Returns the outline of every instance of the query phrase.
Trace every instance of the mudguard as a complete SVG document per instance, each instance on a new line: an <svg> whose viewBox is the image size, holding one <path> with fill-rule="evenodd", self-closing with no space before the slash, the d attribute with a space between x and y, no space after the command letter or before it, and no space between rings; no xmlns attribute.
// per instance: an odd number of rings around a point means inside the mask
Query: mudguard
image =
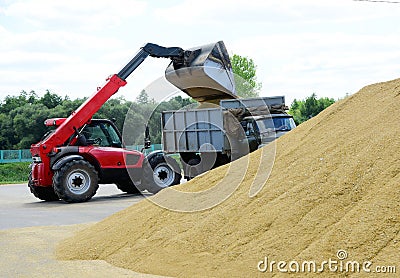
<svg viewBox="0 0 400 278"><path fill-rule="evenodd" d="M54 171L61 169L62 166L69 162L73 160L83 160L84 158L82 156L78 155L68 155L63 157L53 164L52 169Z"/></svg>
<svg viewBox="0 0 400 278"><path fill-rule="evenodd" d="M156 150L158 151L154 151L148 154L146 157L147 160L150 161L156 157L159 156L165 156L166 154L161 150Z"/></svg>

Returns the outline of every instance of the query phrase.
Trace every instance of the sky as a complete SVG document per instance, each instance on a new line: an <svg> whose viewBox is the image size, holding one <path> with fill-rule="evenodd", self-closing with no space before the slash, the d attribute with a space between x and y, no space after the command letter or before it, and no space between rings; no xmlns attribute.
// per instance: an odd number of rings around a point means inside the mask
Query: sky
<svg viewBox="0 0 400 278"><path fill-rule="evenodd" d="M126 0L69 1L27 0L0 0L0 102L8 95L18 95L22 90L29 91L34 90L40 97L47 89L54 93L74 99L92 95L99 86L103 85L108 76L118 72L136 53L145 43L150 42L165 46L178 46L185 49L223 40L230 55L236 54L253 59L257 67L257 80L262 83L261 96L285 95L288 105L295 99L303 99L315 92L318 97L330 97L338 99L356 92L365 85L400 78L400 3L375 2L344 0L327 1L317 0L256 0L250 1L216 0L180 0L158 1ZM164 70L170 62L166 59L149 58L127 79L128 84L115 95L133 101L141 90L151 88L151 84L163 82ZM170 94L171 88L167 88L165 95Z"/></svg>

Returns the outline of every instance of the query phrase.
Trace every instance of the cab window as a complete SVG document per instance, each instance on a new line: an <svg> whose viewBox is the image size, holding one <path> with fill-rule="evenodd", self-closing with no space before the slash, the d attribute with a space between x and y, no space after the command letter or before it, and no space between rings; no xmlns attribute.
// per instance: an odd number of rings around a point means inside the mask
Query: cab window
<svg viewBox="0 0 400 278"><path fill-rule="evenodd" d="M86 125L82 131L82 133L85 137L88 145L98 145L104 147L121 147L122 145L121 141L117 133L112 125L108 123L93 123Z"/></svg>

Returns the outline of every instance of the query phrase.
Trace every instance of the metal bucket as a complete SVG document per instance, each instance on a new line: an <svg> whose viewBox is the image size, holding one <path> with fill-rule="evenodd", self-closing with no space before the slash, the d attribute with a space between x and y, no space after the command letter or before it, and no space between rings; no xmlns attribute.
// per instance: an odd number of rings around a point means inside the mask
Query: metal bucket
<svg viewBox="0 0 400 278"><path fill-rule="evenodd" d="M199 102L209 102L217 104L223 99L233 99L237 98L235 91L235 86L232 68L228 53L223 42L218 42L203 46L192 48L185 51L184 62L179 64L171 62L165 72L165 76L168 81L181 90Z"/></svg>

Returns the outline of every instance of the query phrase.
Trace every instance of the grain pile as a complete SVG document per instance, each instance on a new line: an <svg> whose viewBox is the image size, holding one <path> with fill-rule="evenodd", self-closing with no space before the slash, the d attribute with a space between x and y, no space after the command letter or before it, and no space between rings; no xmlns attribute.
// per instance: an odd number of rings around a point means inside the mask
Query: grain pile
<svg viewBox="0 0 400 278"><path fill-rule="evenodd" d="M277 141L277 155L272 173L261 192L255 198L249 198L248 192L257 167L260 151L250 154L250 165L240 186L230 198L218 206L202 212L190 213L173 212L160 208L148 201L144 201L112 216L79 233L59 246L57 256L62 259L103 259L117 266L140 272L172 276L250 277L259 274L256 264L266 256L271 260L291 261L336 259L337 250L346 250L350 259L362 262L368 260L381 265L397 265L400 260L400 79L368 86L353 95L335 104ZM228 168L224 166L180 186L184 190L200 190L215 184ZM170 192L166 190L158 194L158 198L168 198Z"/></svg>

